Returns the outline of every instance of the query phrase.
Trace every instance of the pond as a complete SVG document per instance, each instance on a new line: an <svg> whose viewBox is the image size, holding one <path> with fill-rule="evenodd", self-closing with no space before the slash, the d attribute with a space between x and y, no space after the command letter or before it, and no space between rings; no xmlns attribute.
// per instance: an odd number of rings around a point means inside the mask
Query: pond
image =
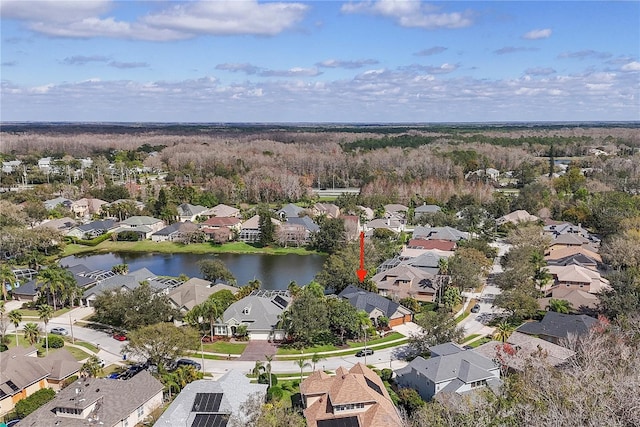
<svg viewBox="0 0 640 427"><path fill-rule="evenodd" d="M235 276L239 285L245 285L249 280L257 279L261 281L263 289L286 289L290 282L294 281L300 285L308 284L321 269L326 257L318 254L302 255L289 254L285 255L250 254L213 254L209 255L191 254L127 253L109 253L101 254L71 256L61 259L60 265L65 266L83 264L91 270L110 270L113 265L120 264L128 264L130 272L145 267L158 276L178 276L183 273L189 277L202 277L198 264L201 259L220 259Z"/></svg>

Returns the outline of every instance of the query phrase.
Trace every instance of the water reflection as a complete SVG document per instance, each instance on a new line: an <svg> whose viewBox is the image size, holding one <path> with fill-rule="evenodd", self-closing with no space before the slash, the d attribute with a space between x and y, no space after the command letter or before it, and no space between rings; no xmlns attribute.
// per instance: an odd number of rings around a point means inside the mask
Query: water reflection
<svg viewBox="0 0 640 427"><path fill-rule="evenodd" d="M198 261L205 259L220 259L235 276L239 284L244 284L251 280L256 279L261 280L263 289L285 289L292 280L301 285L309 283L321 269L325 258L321 255L303 255L225 254L209 255L187 254L113 253L91 255L66 257L61 260L61 265L74 265L80 263L91 269L96 269L110 270L113 265L127 263L131 272L140 268L147 268L154 273L161 276L178 276L183 273L190 277L201 277Z"/></svg>

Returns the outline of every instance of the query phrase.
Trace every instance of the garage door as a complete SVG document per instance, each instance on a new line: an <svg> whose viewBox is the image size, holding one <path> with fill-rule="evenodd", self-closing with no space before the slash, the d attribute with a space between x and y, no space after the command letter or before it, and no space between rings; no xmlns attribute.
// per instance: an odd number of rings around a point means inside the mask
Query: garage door
<svg viewBox="0 0 640 427"><path fill-rule="evenodd" d="M249 334L249 338L252 340L265 340L265 341L269 339L270 333L268 332L252 332Z"/></svg>

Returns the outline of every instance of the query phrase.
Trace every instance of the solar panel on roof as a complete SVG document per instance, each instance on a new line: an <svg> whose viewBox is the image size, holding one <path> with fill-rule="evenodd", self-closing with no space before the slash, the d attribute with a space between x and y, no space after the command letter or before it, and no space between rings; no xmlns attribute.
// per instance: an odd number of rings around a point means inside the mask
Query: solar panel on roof
<svg viewBox="0 0 640 427"><path fill-rule="evenodd" d="M352 416L350 417L346 417L334 419L326 420L317 420L317 427L361 427L356 416Z"/></svg>
<svg viewBox="0 0 640 427"><path fill-rule="evenodd" d="M222 397L222 393L197 393L195 397L193 406L190 412L198 412L209 413L218 412L220 405Z"/></svg>
<svg viewBox="0 0 640 427"><path fill-rule="evenodd" d="M365 377L365 380L368 386L375 391L381 395L383 395L381 388L378 385L368 378Z"/></svg>
<svg viewBox="0 0 640 427"><path fill-rule="evenodd" d="M271 301L275 304L280 308L283 309L287 306L288 303L287 302L285 299L278 295Z"/></svg>
<svg viewBox="0 0 640 427"><path fill-rule="evenodd" d="M226 427L229 419L229 415L217 414L197 414L192 422L191 427Z"/></svg>

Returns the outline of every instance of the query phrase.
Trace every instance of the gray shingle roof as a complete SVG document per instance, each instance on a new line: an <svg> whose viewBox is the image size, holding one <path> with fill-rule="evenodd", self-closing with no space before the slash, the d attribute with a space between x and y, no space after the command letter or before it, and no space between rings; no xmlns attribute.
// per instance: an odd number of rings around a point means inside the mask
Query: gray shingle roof
<svg viewBox="0 0 640 427"><path fill-rule="evenodd" d="M320 227L308 216L302 217L288 217L285 224L292 224L301 225L311 232L315 233L315 232L319 231Z"/></svg>
<svg viewBox="0 0 640 427"><path fill-rule="evenodd" d="M153 426L158 427L191 426L196 413L191 411L197 393L222 393L222 399L217 413L231 415L242 423L245 419L244 413L241 408L242 404L255 393L263 400L268 386L261 384L251 384L249 379L240 371L233 369L216 381L206 380L194 381L186 386Z"/></svg>
<svg viewBox="0 0 640 427"><path fill-rule="evenodd" d="M584 315L579 315L565 314L549 311L540 322L528 322L519 327L516 331L531 335L544 335L557 338L568 338L569 334L577 336L585 334L597 323L597 319Z"/></svg>
<svg viewBox="0 0 640 427"><path fill-rule="evenodd" d="M365 312L370 313L377 308L378 309L383 312L384 316L390 318L401 307L405 310L410 313L410 311L399 304L384 297L378 294L366 291L352 285L350 285L342 291L339 296L348 300L350 304L359 310L364 310Z"/></svg>
<svg viewBox="0 0 640 427"><path fill-rule="evenodd" d="M247 324L249 332L254 331L261 331L272 330L278 322L278 317L284 310L278 305L273 302L274 297L268 297L262 296L250 295L234 303L225 310L223 317L224 323L228 323L232 319L239 323L243 323ZM291 297L282 296L287 303L291 302ZM247 313L243 312L246 307Z"/></svg>
<svg viewBox="0 0 640 427"><path fill-rule="evenodd" d="M105 291L113 291L125 287L132 290L139 286L141 281L148 281L151 287L156 290L162 290L168 287L169 285L153 279L157 276L149 270L145 268L140 269L124 275L116 275L107 278L93 287L84 292L83 298L86 298L92 295L98 295Z"/></svg>
<svg viewBox="0 0 640 427"><path fill-rule="evenodd" d="M430 227L416 226L413 233L413 238L417 238L434 239L454 241L463 240L469 239L469 233L458 230L454 228L448 226L444 227Z"/></svg>
<svg viewBox="0 0 640 427"><path fill-rule="evenodd" d="M88 419L56 416L53 411L58 407L67 407L72 408L77 407L79 401L84 398L82 405L88 406L100 399L101 402L96 412L100 421L106 426L112 426L136 411L136 409L163 391L163 385L146 371L142 371L129 380L120 380L88 378L76 381L70 386L59 392L53 400L47 403L21 421L20 426L35 427L63 426L67 427L84 426L88 425Z"/></svg>

